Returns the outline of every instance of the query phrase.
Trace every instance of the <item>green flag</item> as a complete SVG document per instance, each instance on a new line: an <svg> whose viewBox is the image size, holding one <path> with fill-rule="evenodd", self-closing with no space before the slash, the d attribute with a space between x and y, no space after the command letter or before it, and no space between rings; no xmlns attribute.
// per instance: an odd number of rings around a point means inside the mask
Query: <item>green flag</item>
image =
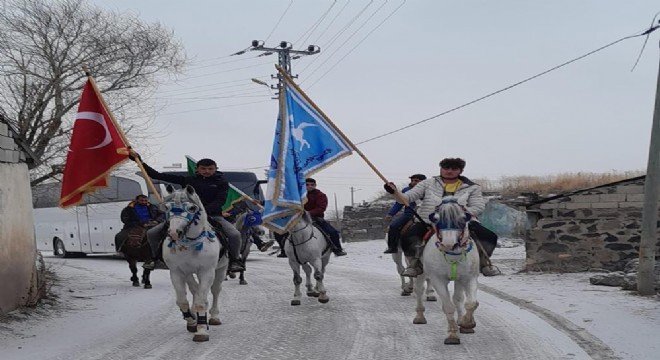
<svg viewBox="0 0 660 360"><path fill-rule="evenodd" d="M191 157L187 155L186 156L187 170L189 175L194 176L196 173L196 161Z"/></svg>
<svg viewBox="0 0 660 360"><path fill-rule="evenodd" d="M233 185L229 183L229 189L227 195L226 201L222 207L222 211L225 212L230 211L233 207L233 205L243 200L251 199L251 198Z"/></svg>

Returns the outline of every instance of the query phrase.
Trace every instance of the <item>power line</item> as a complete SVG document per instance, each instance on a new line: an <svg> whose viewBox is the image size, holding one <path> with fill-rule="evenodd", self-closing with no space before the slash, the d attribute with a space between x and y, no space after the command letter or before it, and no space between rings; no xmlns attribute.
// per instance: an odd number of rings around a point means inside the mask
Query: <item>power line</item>
<svg viewBox="0 0 660 360"><path fill-rule="evenodd" d="M278 20L273 28L265 39L264 42L268 41L284 17L285 16L292 5L293 4L293 0L291 0L289 4L283 13Z"/></svg>
<svg viewBox="0 0 660 360"><path fill-rule="evenodd" d="M424 123L431 120L450 113L468 106L518 86L537 78L563 67L577 61L610 47L625 40L637 37L644 36L660 27L660 26L655 26L641 34L637 34L624 37L598 48L578 57L551 68L501 89L488 94L466 103L443 112L392 131L356 143L356 145L362 144L387 136Z"/></svg>
<svg viewBox="0 0 660 360"><path fill-rule="evenodd" d="M339 45L339 47L335 50L317 67L313 70L307 76L307 80L315 73L326 63L350 40L380 11L387 3L386 0L382 5L377 8L366 20L363 24L358 27L349 37L345 39L343 43ZM372 33L370 32L367 37ZM349 51L350 53L354 48ZM301 84L305 82L303 81Z"/></svg>
<svg viewBox="0 0 660 360"><path fill-rule="evenodd" d="M300 38L296 40L295 44L306 43L309 38L323 21L327 16L332 9L336 4L337 0L334 0L330 6L313 25L306 32L302 34Z"/></svg>
<svg viewBox="0 0 660 360"><path fill-rule="evenodd" d="M335 63L324 73L308 87L308 89L312 87L328 74L332 70L342 61L348 56L361 44L374 32L386 21L392 16L405 4L407 0L405 0L387 16L373 29L362 39L352 48L341 58ZM311 73L313 74L316 70Z"/></svg>

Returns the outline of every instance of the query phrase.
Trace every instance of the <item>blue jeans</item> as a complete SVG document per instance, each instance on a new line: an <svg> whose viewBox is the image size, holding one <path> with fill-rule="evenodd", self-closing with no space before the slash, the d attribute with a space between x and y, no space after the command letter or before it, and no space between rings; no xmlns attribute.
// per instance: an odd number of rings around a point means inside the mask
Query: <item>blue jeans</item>
<svg viewBox="0 0 660 360"><path fill-rule="evenodd" d="M325 233L327 233L334 247L338 250L342 249L339 232L329 223L322 218L318 217L314 217L313 220Z"/></svg>

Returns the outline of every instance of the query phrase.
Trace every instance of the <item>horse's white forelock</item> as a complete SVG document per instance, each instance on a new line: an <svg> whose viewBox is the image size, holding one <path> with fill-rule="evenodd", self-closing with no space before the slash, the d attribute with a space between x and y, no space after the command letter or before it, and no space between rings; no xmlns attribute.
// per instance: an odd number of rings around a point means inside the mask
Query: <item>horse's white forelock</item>
<svg viewBox="0 0 660 360"><path fill-rule="evenodd" d="M457 203L450 201L456 198L450 197L445 199L442 204L438 207L437 211L438 219L444 224L456 225L464 219L465 215L463 208Z"/></svg>

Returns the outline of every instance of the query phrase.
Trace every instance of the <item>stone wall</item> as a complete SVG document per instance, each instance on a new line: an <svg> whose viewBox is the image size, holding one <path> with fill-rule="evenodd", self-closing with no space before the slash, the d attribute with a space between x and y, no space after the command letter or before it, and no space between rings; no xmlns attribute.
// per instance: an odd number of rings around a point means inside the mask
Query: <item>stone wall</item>
<svg viewBox="0 0 660 360"><path fill-rule="evenodd" d="M370 240L375 239L383 239L386 237L385 232L386 226L384 222L384 218L393 203L383 203L375 202L352 206L346 206L343 211L342 228L342 240L345 242Z"/></svg>
<svg viewBox="0 0 660 360"><path fill-rule="evenodd" d="M34 230L29 172L26 162L26 155L15 143L12 132L0 117L0 282L2 290L0 292L0 314L8 312L22 305L33 303L33 297L37 289L36 272L36 246L34 236Z"/></svg>
<svg viewBox="0 0 660 360"><path fill-rule="evenodd" d="M602 268L614 271L622 270L626 263L631 259L639 257L639 245L641 237L641 230L644 183L644 178L640 177L577 192L532 205L527 208L530 227L526 239L526 263L528 270L574 272L597 268ZM660 255L660 241L656 252Z"/></svg>

